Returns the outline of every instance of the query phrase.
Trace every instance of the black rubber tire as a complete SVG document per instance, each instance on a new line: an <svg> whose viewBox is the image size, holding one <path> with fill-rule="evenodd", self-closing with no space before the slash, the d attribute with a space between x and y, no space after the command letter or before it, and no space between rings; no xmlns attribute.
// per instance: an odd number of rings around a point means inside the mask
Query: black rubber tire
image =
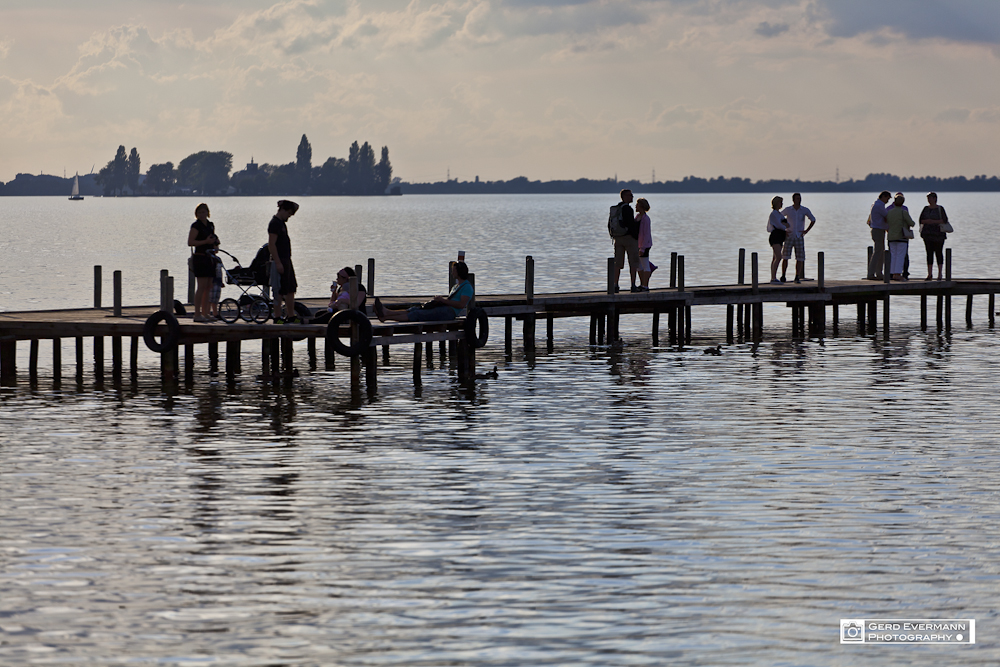
<svg viewBox="0 0 1000 667"><path fill-rule="evenodd" d="M356 310L344 310L335 313L328 323L326 335L328 344L338 353L344 356L355 357L370 346L373 335L371 322L366 315ZM353 322L358 325L358 339L354 345L347 345L341 341L338 334L340 326Z"/></svg>
<svg viewBox="0 0 1000 667"><path fill-rule="evenodd" d="M474 348L480 348L485 346L488 340L489 332L489 326L487 314L483 308L479 307L474 307L467 315L464 323L465 341ZM478 336L476 330L478 325Z"/></svg>
<svg viewBox="0 0 1000 667"><path fill-rule="evenodd" d="M143 328L143 338L148 348L154 352L163 352L176 346L179 338L179 325L177 320L170 312L161 310L148 317ZM155 334L156 328L161 322L165 323L168 329L167 334L161 337L159 343L155 338Z"/></svg>
<svg viewBox="0 0 1000 667"><path fill-rule="evenodd" d="M174 313L176 315L186 315L186 310L183 305L180 301L175 299L173 303Z"/></svg>
<svg viewBox="0 0 1000 667"><path fill-rule="evenodd" d="M221 320L228 324L235 323L237 319L239 319L241 312L240 304L234 298L225 298L219 304L218 311Z"/></svg>
<svg viewBox="0 0 1000 667"><path fill-rule="evenodd" d="M294 309L297 315L307 322L312 318L312 311L306 306L300 302L296 301L294 305Z"/></svg>

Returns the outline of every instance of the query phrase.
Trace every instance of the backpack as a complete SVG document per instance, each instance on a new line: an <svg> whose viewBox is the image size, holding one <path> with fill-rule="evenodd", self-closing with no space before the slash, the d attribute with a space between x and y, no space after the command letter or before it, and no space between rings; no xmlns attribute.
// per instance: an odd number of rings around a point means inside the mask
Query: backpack
<svg viewBox="0 0 1000 667"><path fill-rule="evenodd" d="M624 236L628 234L628 221L624 220L622 212L624 202L610 207L610 211L608 223L608 228L609 234L612 238Z"/></svg>

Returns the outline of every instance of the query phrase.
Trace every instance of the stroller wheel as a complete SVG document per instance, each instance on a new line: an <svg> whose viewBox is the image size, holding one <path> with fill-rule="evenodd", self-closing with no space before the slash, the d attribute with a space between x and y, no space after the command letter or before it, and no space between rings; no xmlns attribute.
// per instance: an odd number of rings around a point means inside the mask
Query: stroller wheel
<svg viewBox="0 0 1000 667"><path fill-rule="evenodd" d="M221 301L219 305L219 315L222 320L227 323L234 323L240 316L240 307L237 301L232 298L226 298Z"/></svg>
<svg viewBox="0 0 1000 667"><path fill-rule="evenodd" d="M271 316L271 305L263 298L258 297L253 300L249 306L252 321L258 323L265 323Z"/></svg>

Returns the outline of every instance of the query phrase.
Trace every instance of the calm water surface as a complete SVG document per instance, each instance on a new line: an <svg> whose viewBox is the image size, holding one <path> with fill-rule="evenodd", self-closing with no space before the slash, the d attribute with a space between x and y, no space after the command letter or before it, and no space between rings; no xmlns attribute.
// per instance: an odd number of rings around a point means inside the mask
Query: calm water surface
<svg viewBox="0 0 1000 667"><path fill-rule="evenodd" d="M702 354L702 347L724 341L724 309L695 310L696 345L682 350L650 346L648 317L626 318L621 349L587 347L586 321L557 321L554 349L505 357L496 335L478 358L483 370L497 364L501 377L464 386L435 354L415 389L408 354L394 353L373 397L351 390L344 362L335 371L309 371L303 343L295 348L302 376L286 387L255 382L256 351L246 350L243 379L231 388L201 372L193 389L165 394L155 379L155 358L144 353L139 383L119 389L67 382L55 390L44 367L37 384L0 389L0 665L110 665L996 665L1000 564L1000 479L995 402L1000 342L979 303L973 330L961 323L949 334L918 331L915 304L897 299L892 342L845 327L824 339L792 340L784 307L768 307L764 344L727 346L721 358ZM408 197L388 199L306 199L291 231L303 295L321 295L337 267L376 257L380 293L440 292L446 263L460 247L467 250L481 293L520 290L524 255L534 255L539 292L604 284L606 197ZM3 220L0 309L87 306L92 298L92 265L124 270L127 303L153 303L160 267L182 276L192 200L9 199ZM683 252L691 283L732 282L737 247L766 254L767 196L651 197L655 253ZM868 195L805 195L821 224L807 239L809 252L826 251L828 277L858 277L863 271ZM840 646L839 618L977 618L976 646ZM957 228L974 230L951 237L957 275L994 276L993 216L1000 196L941 194ZM260 242L274 202L260 199L209 200L225 247L247 261Z"/></svg>

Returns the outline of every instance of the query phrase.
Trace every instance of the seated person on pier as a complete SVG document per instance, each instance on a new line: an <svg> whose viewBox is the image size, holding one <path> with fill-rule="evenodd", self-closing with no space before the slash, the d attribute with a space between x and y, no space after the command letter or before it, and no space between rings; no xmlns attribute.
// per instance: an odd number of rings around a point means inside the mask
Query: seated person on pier
<svg viewBox="0 0 1000 667"><path fill-rule="evenodd" d="M417 322L446 321L465 315L465 310L474 295L474 288L468 280L469 270L465 262L460 261L453 265L454 274L458 281L452 288L447 296L437 296L424 304L404 310L394 310L385 308L377 297L374 303L375 312L380 321Z"/></svg>
<svg viewBox="0 0 1000 667"><path fill-rule="evenodd" d="M315 324L326 324L335 312L351 308L357 309L363 308L367 297L365 285L357 284L357 293L353 305L350 301L349 286L350 278L355 277L356 273L352 267L343 267L337 274L335 282L331 286L331 298L325 310L319 310L310 323Z"/></svg>

